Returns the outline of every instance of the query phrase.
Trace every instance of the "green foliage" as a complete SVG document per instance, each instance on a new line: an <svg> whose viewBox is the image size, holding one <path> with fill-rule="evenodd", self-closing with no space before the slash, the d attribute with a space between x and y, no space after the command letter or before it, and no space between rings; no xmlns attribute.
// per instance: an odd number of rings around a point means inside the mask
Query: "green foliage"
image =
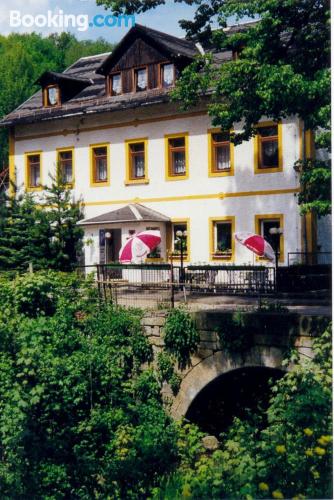
<svg viewBox="0 0 334 500"><path fill-rule="evenodd" d="M170 311L167 316L164 328L164 338L166 350L174 355L179 364L180 367L184 367L190 362L190 355L196 351L200 338L193 319L187 311L182 308L175 308Z"/></svg>
<svg viewBox="0 0 334 500"><path fill-rule="evenodd" d="M174 395L178 393L181 382L181 378L179 374L174 371L175 361L176 363L175 357L168 353L164 352L160 352L157 357L158 376L161 384L165 381L169 384Z"/></svg>
<svg viewBox="0 0 334 500"><path fill-rule="evenodd" d="M50 247L51 256L49 264L52 268L64 271L70 271L80 255L82 251L82 240L84 233L83 229L76 224L83 218L80 202L76 202L72 197L71 192L63 182L61 172L58 170L56 178L51 178L52 182L51 186L45 186L45 198L44 202L46 210L45 211L51 234L51 240Z"/></svg>
<svg viewBox="0 0 334 500"><path fill-rule="evenodd" d="M318 130L317 147L330 149L330 3L326 0L249 0L245 1L233 0L187 0L187 4L197 6L193 20L182 20L179 25L187 31L187 37L200 42L206 47L212 47L214 51L231 50L238 54L237 59L217 65L212 55L199 56L196 61L184 69L173 94L184 109L194 106L205 96L213 126L228 130L232 129L235 123L242 124L242 130L234 135L232 141L238 144L256 134L256 125L264 115L275 121L291 116L298 116L304 121L306 129ZM321 216L330 213L330 172L327 165L314 165L302 173L301 180L303 190L299 198L302 213L313 211ZM110 7L116 14L123 13L144 12L159 5L165 4L167 0L134 0L129 2L122 0L98 0L98 4ZM213 23L225 28L232 16L237 22L246 18L258 21L244 30L232 33L221 29L212 30Z"/></svg>
<svg viewBox="0 0 334 500"><path fill-rule="evenodd" d="M62 182L61 176L59 174L56 179L52 179L51 187L45 186L44 210L39 206L31 195L27 194L15 198L9 197L4 193L0 193L0 270L7 270L13 269L26 270L31 262L35 269L50 268L65 271L71 270L78 260L82 251L82 244L83 230L76 224L82 217L80 203L72 199L70 190Z"/></svg>
<svg viewBox="0 0 334 500"><path fill-rule="evenodd" d="M295 163L295 170L300 172L301 191L298 197L298 201L301 206L301 213L314 212L319 216L324 216L331 213L331 166L327 163L309 159L305 161L300 161Z"/></svg>
<svg viewBox="0 0 334 500"><path fill-rule="evenodd" d="M332 498L332 449L331 445L332 437L331 399L332 394L331 349L331 328L329 324L324 332L314 339L314 359L302 359L272 387L272 395L268 410L257 415L251 415L245 420L236 419L230 428L221 437L221 447L211 455L203 452L199 436L195 441L199 449L190 460L186 453L190 441L183 436L178 448L186 454L181 456L181 464L176 472L162 482L161 489L155 492L157 498L206 498L211 499L234 498L246 499L257 498L313 498L317 499Z"/></svg>
<svg viewBox="0 0 334 500"><path fill-rule="evenodd" d="M229 498L331 498L331 329L329 324L320 336L314 329L314 359L296 359L296 365L273 386L269 408L265 412L235 421L221 438L221 448L211 453L205 450L202 441L203 435L196 426L185 423L174 424L163 408L160 391L162 381L167 380L172 385L176 353L161 353L158 358L158 371L152 368L152 348L142 330L139 311L118 309L98 303L94 284L75 275L51 271L18 277L13 281L0 277L0 498L28 498L51 498L180 499L185 497L214 499ZM195 328L188 314L182 309L173 317L171 335ZM236 325L244 325L244 315L235 317Z"/></svg>
<svg viewBox="0 0 334 500"><path fill-rule="evenodd" d="M48 222L46 213L38 209L31 195L27 195L14 198L8 198L4 192L0 194L0 270L16 269L27 269L29 261L36 267L43 267L47 265L48 259L50 252L51 229Z"/></svg>
<svg viewBox="0 0 334 500"><path fill-rule="evenodd" d="M99 306L89 282L80 281L77 276L50 272L24 276L13 282L0 281L0 296L7 294L6 302L0 305L0 494L1 498L87 498L147 498L162 474L172 471L178 458L177 445L177 428L164 411L161 401L159 384L154 370L142 368L152 360L152 349L141 329L140 318L136 311L116 310L108 306Z"/></svg>
<svg viewBox="0 0 334 500"><path fill-rule="evenodd" d="M6 37L0 35L0 66L1 74L0 107L0 117L9 113L32 95L38 88L34 83L45 70L62 71L80 57L111 51L114 46L101 38L95 41L78 41L74 35L65 32L60 34L52 34L44 38L37 33L25 34L13 33ZM8 165L8 130L0 130L0 170Z"/></svg>

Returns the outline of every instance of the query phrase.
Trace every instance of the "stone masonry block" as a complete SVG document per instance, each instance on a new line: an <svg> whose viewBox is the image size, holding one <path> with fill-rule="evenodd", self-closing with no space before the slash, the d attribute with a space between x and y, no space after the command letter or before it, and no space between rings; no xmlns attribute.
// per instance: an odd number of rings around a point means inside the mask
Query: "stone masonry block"
<svg viewBox="0 0 334 500"><path fill-rule="evenodd" d="M213 331L202 330L199 332L200 336L200 340L203 341L216 342L217 340L217 332Z"/></svg>
<svg viewBox="0 0 334 500"><path fill-rule="evenodd" d="M165 345L164 340L160 337L152 336L148 338L149 342L154 346L163 347Z"/></svg>

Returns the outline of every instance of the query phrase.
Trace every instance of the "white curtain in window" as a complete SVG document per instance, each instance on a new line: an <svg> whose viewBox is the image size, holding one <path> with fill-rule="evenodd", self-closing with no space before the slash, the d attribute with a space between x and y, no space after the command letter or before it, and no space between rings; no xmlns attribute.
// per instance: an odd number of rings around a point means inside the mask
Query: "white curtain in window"
<svg viewBox="0 0 334 500"><path fill-rule="evenodd" d="M52 87L48 89L48 97L50 105L54 106L55 105L57 104L57 98L58 92L57 88L53 87Z"/></svg>
<svg viewBox="0 0 334 500"><path fill-rule="evenodd" d="M99 181L103 181L107 180L107 164L106 159L102 158L97 160L97 173L98 179Z"/></svg>
<svg viewBox="0 0 334 500"><path fill-rule="evenodd" d="M146 88L147 84L147 79L146 70L139 70L137 74L137 87L143 90Z"/></svg>
<svg viewBox="0 0 334 500"><path fill-rule="evenodd" d="M72 168L71 164L66 164L63 171L63 182L67 183L71 183L72 181Z"/></svg>
<svg viewBox="0 0 334 500"><path fill-rule="evenodd" d="M224 147L217 147L216 151L217 157L217 164L216 168L219 170L228 170L230 167L230 150L228 146L227 147L223 146Z"/></svg>
<svg viewBox="0 0 334 500"><path fill-rule="evenodd" d="M164 86L170 86L173 84L174 78L174 67L172 64L168 64L163 66L163 82Z"/></svg>
<svg viewBox="0 0 334 500"><path fill-rule="evenodd" d="M140 156L138 155L134 158L135 168L135 173L134 171L135 177L144 177L144 156Z"/></svg>
<svg viewBox="0 0 334 500"><path fill-rule="evenodd" d="M40 167L36 165L31 167L31 185L34 186L38 186L40 183Z"/></svg>
<svg viewBox="0 0 334 500"><path fill-rule="evenodd" d="M121 93L121 76L119 75L113 75L112 80L112 89L114 94L118 94Z"/></svg>

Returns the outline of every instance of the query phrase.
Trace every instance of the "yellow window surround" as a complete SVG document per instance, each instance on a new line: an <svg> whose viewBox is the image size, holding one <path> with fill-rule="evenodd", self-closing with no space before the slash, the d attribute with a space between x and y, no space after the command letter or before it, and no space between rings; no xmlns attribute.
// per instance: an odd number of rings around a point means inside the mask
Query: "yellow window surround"
<svg viewBox="0 0 334 500"><path fill-rule="evenodd" d="M255 215L255 233L261 235L261 222L264 220L274 220L279 222L279 227L284 231L284 216L283 214L262 214L258 215ZM279 258L279 262L284 262L284 233L280 235L280 246L279 251L280 253ZM257 256L257 260L262 260L262 258Z"/></svg>
<svg viewBox="0 0 334 500"><path fill-rule="evenodd" d="M36 191L40 191L43 190L42 173L42 152L41 150L38 150L34 151L24 152L25 158L25 190L28 192ZM40 178L39 185L37 186L31 186L31 182L29 158L32 156L36 156L38 155L39 156L40 166Z"/></svg>
<svg viewBox="0 0 334 500"><path fill-rule="evenodd" d="M129 139L125 140L126 169L126 176L125 185L142 184L149 184L148 173L148 139L146 136L145 138ZM144 177L136 179L131 177L131 167L132 167L130 159L130 149L131 145L137 144L144 143Z"/></svg>
<svg viewBox="0 0 334 500"><path fill-rule="evenodd" d="M184 180L189 178L189 132L182 132L184 133L169 134L164 136L165 140L165 181L171 181ZM185 143L185 174L181 175L171 175L171 163L169 141L171 139L179 139L184 137Z"/></svg>
<svg viewBox="0 0 334 500"><path fill-rule="evenodd" d="M67 187L73 188L75 184L75 163L74 150L74 146L68 146L70 147L58 148L56 149L57 155L57 170L59 169L60 165L60 155L61 153L70 152L72 153L72 180L71 182L66 184Z"/></svg>
<svg viewBox="0 0 334 500"><path fill-rule="evenodd" d="M219 172L214 170L214 154L213 150L214 146L213 141L213 134L224 133L220 128L212 128L207 131L208 141L208 177L215 177L234 176L234 144L230 141L230 169L225 171ZM233 129L230 130L230 136L234 133Z"/></svg>
<svg viewBox="0 0 334 500"><path fill-rule="evenodd" d="M90 187L102 187L109 186L110 184L110 144L108 143L99 143L95 144L90 144L89 149L90 147ZM102 148L104 147L106 148L107 156L107 180L105 181L96 181L95 179L94 168L95 168L94 161L94 150L98 148Z"/></svg>
<svg viewBox="0 0 334 500"><path fill-rule="evenodd" d="M258 128L277 126L278 132L277 130L278 140L278 167L268 168L260 168L259 165L260 143L260 137L258 133L253 139L254 147L254 173L256 174L275 173L283 171L283 151L282 128L282 123L280 122L269 121L265 121L260 123L255 127Z"/></svg>
<svg viewBox="0 0 334 500"><path fill-rule="evenodd" d="M190 260L190 255L191 249L190 244L191 240L190 235L190 218L172 218L171 221L172 226L171 227L172 234L171 243L171 248L170 248L168 253L173 255L173 261L180 261L180 259L179 254L175 255L174 250L174 225L178 224L182 224L186 225L187 236L186 240L187 246L187 251L184 256L183 261L185 262L189 262Z"/></svg>
<svg viewBox="0 0 334 500"><path fill-rule="evenodd" d="M209 242L210 260L215 261L234 262L235 258L235 242L234 238L235 228L235 216L225 216L221 217L209 217ZM217 253L215 247L215 229L216 223L220 222L227 222L231 223L231 252L226 254L222 253Z"/></svg>

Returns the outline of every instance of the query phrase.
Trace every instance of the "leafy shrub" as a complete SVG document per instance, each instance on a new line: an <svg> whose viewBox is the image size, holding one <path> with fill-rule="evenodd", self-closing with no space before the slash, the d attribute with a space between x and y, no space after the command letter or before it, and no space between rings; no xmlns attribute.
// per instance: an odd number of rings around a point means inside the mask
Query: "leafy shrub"
<svg viewBox="0 0 334 500"><path fill-rule="evenodd" d="M177 431L175 425L164 410L161 400L159 383L153 369L145 370L142 365L152 360L152 349L142 331L137 311L126 311L88 301L90 290L85 291L73 275L37 274L17 279L18 289L14 291L10 282L10 289L15 306L12 310L12 316L5 321L7 312L0 303L0 447L1 451L0 472L0 498L30 498L33 491L34 498L146 498L157 484L160 476L174 469L177 459ZM24 297L25 292L39 312Z"/></svg>
<svg viewBox="0 0 334 500"><path fill-rule="evenodd" d="M167 316L164 328L164 338L166 350L175 356L181 368L186 366L189 363L191 354L196 351L200 338L199 333L196 328L194 321L188 312L181 308L171 310Z"/></svg>
<svg viewBox="0 0 334 500"><path fill-rule="evenodd" d="M221 448L208 455L201 447L200 435L191 429L188 435L181 430L178 445L181 463L176 472L163 479L160 489L155 489L155 498L164 499L200 498L211 499L236 498L240 499L263 498L328 499L332 498L332 425L331 406L332 390L331 367L331 329L328 327L314 342L315 359L302 359L272 387L272 396L267 411L254 415L250 415L244 420L236 419L221 439Z"/></svg>
<svg viewBox="0 0 334 500"><path fill-rule="evenodd" d="M47 316L52 316L61 303L70 304L77 309L86 308L90 305L95 307L96 303L97 293L96 289L92 285L92 279L82 279L73 273L61 273L53 271L41 271L30 274L30 273L15 277L12 281L4 278L0 279L0 297L2 309L10 307L13 313L13 307L17 313L30 317Z"/></svg>

